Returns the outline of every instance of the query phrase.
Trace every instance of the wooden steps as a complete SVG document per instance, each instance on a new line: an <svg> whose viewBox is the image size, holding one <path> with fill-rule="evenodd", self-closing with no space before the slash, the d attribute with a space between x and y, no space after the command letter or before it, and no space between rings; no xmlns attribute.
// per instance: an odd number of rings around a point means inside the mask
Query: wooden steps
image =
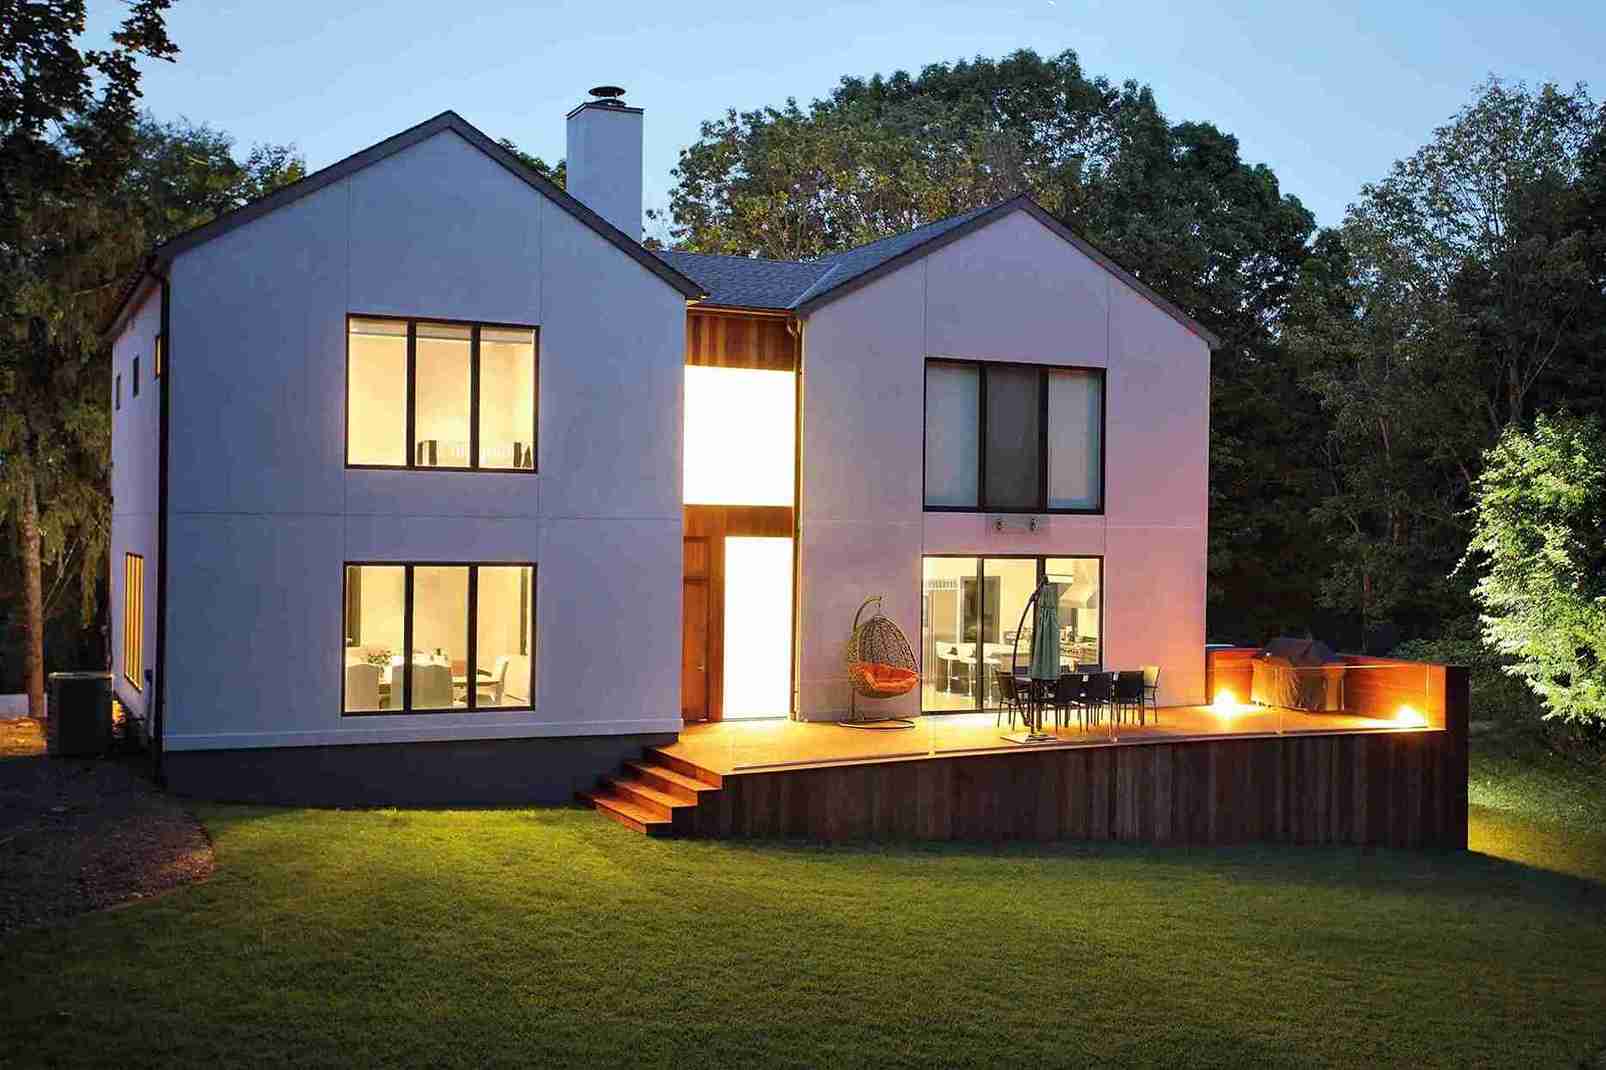
<svg viewBox="0 0 1606 1070"><path fill-rule="evenodd" d="M577 800L632 830L651 836L692 835L697 831L699 810L705 799L710 801L719 793L717 774L649 748L642 760L626 762L621 773L603 778L598 787L577 793Z"/></svg>

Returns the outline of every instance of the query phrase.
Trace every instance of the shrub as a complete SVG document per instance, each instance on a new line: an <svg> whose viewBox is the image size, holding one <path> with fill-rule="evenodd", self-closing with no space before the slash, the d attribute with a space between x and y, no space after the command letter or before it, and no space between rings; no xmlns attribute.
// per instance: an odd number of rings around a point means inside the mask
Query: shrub
<svg viewBox="0 0 1606 1070"><path fill-rule="evenodd" d="M1508 662L1502 670L1525 682L1543 704L1545 717L1599 732L1606 724L1606 437L1597 418L1538 416L1531 432L1511 426L1485 455L1484 470L1475 485L1472 538L1461 567L1472 567L1477 577L1474 589L1485 646Z"/></svg>

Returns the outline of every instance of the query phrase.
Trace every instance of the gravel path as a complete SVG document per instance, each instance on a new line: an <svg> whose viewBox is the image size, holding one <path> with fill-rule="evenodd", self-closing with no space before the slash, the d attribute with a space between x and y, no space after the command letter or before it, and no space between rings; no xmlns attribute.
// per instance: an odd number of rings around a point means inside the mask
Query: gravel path
<svg viewBox="0 0 1606 1070"><path fill-rule="evenodd" d="M159 791L148 777L143 758L66 759L46 757L40 723L21 719L0 721L0 941L18 930L57 921L80 913L148 897L209 876L214 867L212 847L203 829L175 799Z"/></svg>

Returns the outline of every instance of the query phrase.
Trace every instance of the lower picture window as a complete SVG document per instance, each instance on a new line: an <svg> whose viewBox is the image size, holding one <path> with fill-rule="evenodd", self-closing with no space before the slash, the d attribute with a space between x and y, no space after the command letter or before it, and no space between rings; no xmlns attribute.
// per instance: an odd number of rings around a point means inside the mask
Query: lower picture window
<svg viewBox="0 0 1606 1070"><path fill-rule="evenodd" d="M1024 613L1040 583L1047 581L1057 585L1060 627L1058 639L1061 671L1083 670L1102 663L1102 559L1094 557L1022 557L928 556L923 559L921 631L922 709L927 712L996 709L1003 701L999 677L1019 672L1032 649L1032 619Z"/></svg>
<svg viewBox="0 0 1606 1070"><path fill-rule="evenodd" d="M499 564L347 564L344 583L344 671L342 712L349 714L463 712L479 709L533 709L534 681L534 566Z"/></svg>

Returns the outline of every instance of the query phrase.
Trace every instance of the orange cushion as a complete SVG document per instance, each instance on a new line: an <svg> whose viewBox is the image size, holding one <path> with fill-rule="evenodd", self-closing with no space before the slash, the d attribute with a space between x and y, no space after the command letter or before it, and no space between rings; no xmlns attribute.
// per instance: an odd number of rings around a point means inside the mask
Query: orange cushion
<svg viewBox="0 0 1606 1070"><path fill-rule="evenodd" d="M918 675L914 670L889 664L860 662L852 666L854 674L863 685L876 691L891 694L901 694L913 689L918 682Z"/></svg>

